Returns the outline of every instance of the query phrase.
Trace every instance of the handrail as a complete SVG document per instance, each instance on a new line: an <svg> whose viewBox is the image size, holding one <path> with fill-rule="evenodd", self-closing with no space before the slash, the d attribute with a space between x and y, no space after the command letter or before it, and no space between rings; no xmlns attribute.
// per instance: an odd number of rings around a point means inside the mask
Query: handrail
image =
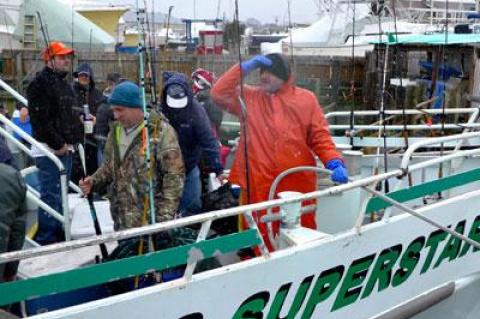
<svg viewBox="0 0 480 319"><path fill-rule="evenodd" d="M463 140L472 138L476 138L480 137L480 132L467 132L465 133L459 134L442 137L434 138L428 140L424 140L411 144L408 148L404 153L400 167L403 170L407 170L410 159L413 153L420 148L424 147L424 146L440 144L445 142L459 140ZM456 153L447 156L458 154ZM469 153L465 155L470 155ZM460 156L465 156L464 154ZM460 157L459 155L455 157Z"/></svg>
<svg viewBox="0 0 480 319"><path fill-rule="evenodd" d="M20 94L16 91L14 89L1 79L0 80L0 87L2 87L4 89L19 101L26 106L28 106L28 101Z"/></svg>
<svg viewBox="0 0 480 319"><path fill-rule="evenodd" d="M443 114L442 109L406 109L405 112L406 115L421 115L427 113L431 115ZM446 108L444 112L448 114L478 113L480 111L476 108L454 108L450 109ZM348 117L352 114L348 111L333 111L325 114L325 118L328 119L335 117ZM376 110L359 110L354 112L354 116L375 116L380 114L380 111ZM385 110L385 115L404 115L403 110Z"/></svg>
<svg viewBox="0 0 480 319"><path fill-rule="evenodd" d="M202 214L141 227L124 230L113 233L75 240L74 241L43 246L39 248L0 254L0 263L40 256L55 252L67 251L86 246L93 246L103 243L111 242L138 236L142 236L164 231L171 229L205 222L211 220L244 214L248 214L253 211L258 211L280 206L280 205L293 203L326 196L339 194L353 189L369 185L394 177L402 178L406 173L404 169L397 169L380 174L367 177L345 184L339 185L309 193L293 198L277 199L269 201L213 211ZM425 166L437 164L442 161L446 162L458 157L463 157L466 153L458 152L450 155L425 161L408 167L409 172L424 168ZM431 143L441 143L443 137L432 139ZM451 137L466 138L465 134ZM469 134L480 134L480 132L476 133L466 133ZM476 149L480 154L480 147ZM414 144L408 148L411 149Z"/></svg>
<svg viewBox="0 0 480 319"><path fill-rule="evenodd" d="M480 249L480 243L466 236L461 233L444 226L432 219L423 215L415 210L410 208L393 198L369 187L370 186L361 186L361 189L390 204L408 213L413 216L426 222L445 232L449 233L456 238L462 240L471 245L479 249ZM309 166L301 166L288 169L277 176L270 189L269 197L273 195L277 186L283 178L290 174L305 170L318 172L332 174L330 170L322 168ZM271 242L272 246L276 247L274 235L271 225L269 223L267 229L268 236ZM282 220L282 216L273 216L265 215L262 221L270 220L268 221ZM353 179L349 177L349 181L353 181ZM480 149L479 148L476 152L480 153ZM267 214L271 214L269 209Z"/></svg>
<svg viewBox="0 0 480 319"><path fill-rule="evenodd" d="M119 231L118 232L85 238L62 243L54 244L24 251L18 251L0 254L0 263L36 257L52 253L72 250L81 247L98 245L102 243L112 242L133 237L142 236L199 223L222 218L243 214L247 215L253 211L264 210L286 204L313 199L325 196L334 195L357 188L370 185L393 177L397 177L401 178L405 175L405 171L401 169L397 169L380 174L353 181L347 184L338 185L330 188L309 193L293 198L280 199L225 209L165 222L136 228ZM438 164L438 158L409 166L409 171L420 169L426 165ZM441 157L445 161L450 161L452 158Z"/></svg>
<svg viewBox="0 0 480 319"><path fill-rule="evenodd" d="M426 124L418 124L414 125L410 124L406 125L383 125L378 124L372 125L356 125L352 128L355 130L369 131L376 131L381 129L394 130L418 130L422 129L433 130L443 129L474 128L480 127L480 123L473 123L478 118L480 111L478 108L458 108L441 110L443 109L416 109L396 110L385 110L385 115L390 115L390 117L397 115L418 115L427 114L431 115L456 114L471 114L467 122L465 123L447 123L443 125L439 124L428 125ZM336 117L350 117L352 113L345 111L336 111L325 114L327 120ZM375 110L354 111L354 116L372 116L379 115L381 111ZM346 124L331 124L329 126L330 130L347 130L351 129L350 125Z"/></svg>
<svg viewBox="0 0 480 319"><path fill-rule="evenodd" d="M398 125L385 125L386 130L398 131L407 130L419 130L423 129L428 130L453 129L478 128L480 128L480 123L470 123L472 124L464 123L454 123L452 124L446 124L442 126L441 124L434 124L430 125L426 124L420 124ZM383 125L355 125L354 129L369 131L376 131L380 129L383 129ZM330 130L343 130L350 129L350 126L346 124L334 124L329 126Z"/></svg>
<svg viewBox="0 0 480 319"><path fill-rule="evenodd" d="M406 115L420 115L428 113L429 115L443 114L443 111L440 109L406 109L405 112ZM445 114L467 114L478 115L479 111L477 108L456 108L454 109L445 109ZM335 117L348 117L352 114L348 111L333 111L325 114L325 118L328 120ZM354 116L373 116L378 115L381 111L371 110L366 110L364 111L354 111ZM221 125L235 127L240 127L240 123L235 121L223 121ZM385 110L385 115L403 115L403 110ZM329 125L331 129L350 129L350 125L345 125L338 127L332 124L333 125ZM356 124L354 128L364 127ZM456 129L459 126L455 126ZM376 129L378 130L378 126Z"/></svg>
<svg viewBox="0 0 480 319"><path fill-rule="evenodd" d="M50 159L57 167L59 169L60 175L61 197L64 222L65 237L67 241L71 239L71 220L68 202L68 196L67 173L60 159L56 156L43 145L21 129L8 119L4 115L0 114L0 123L2 123L16 133L23 139L32 145L34 145L39 151ZM10 133L3 128L0 127L0 135L4 135L21 148L21 150L31 155L31 151L24 145L12 137ZM4 86L10 87L0 80L0 85L9 92L14 91L12 88L8 89ZM17 98L22 97L17 93Z"/></svg>
<svg viewBox="0 0 480 319"><path fill-rule="evenodd" d="M60 171L65 170L63 164L57 156L56 156L50 151L41 143L36 140L17 126L7 118L4 115L0 114L0 120L4 125L9 127L13 131L30 144L35 146L42 153L55 163L55 164ZM27 149L27 153L31 155L31 151ZM8 131L4 130L2 131L8 133ZM23 143L16 141L21 144ZM21 145L15 143L19 146Z"/></svg>

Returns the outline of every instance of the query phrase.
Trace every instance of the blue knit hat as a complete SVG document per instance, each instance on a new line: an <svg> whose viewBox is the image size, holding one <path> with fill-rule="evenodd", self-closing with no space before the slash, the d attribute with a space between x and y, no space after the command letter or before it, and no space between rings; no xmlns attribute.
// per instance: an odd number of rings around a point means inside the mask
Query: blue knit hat
<svg viewBox="0 0 480 319"><path fill-rule="evenodd" d="M124 107L135 108L142 109L142 105L140 89L135 83L128 81L124 81L116 86L113 91L108 101L112 105L116 105Z"/></svg>

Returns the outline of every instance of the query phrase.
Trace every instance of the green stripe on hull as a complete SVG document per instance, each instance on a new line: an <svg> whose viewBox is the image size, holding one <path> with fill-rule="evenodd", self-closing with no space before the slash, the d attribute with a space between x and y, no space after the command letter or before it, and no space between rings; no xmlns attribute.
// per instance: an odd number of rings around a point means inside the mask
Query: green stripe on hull
<svg viewBox="0 0 480 319"><path fill-rule="evenodd" d="M401 203L433 194L444 191L473 182L480 180L480 169L475 169L469 171L453 175L410 187L387 194L387 196ZM391 204L386 202L379 198L374 197L367 203L366 213L372 213L392 206Z"/></svg>
<svg viewBox="0 0 480 319"><path fill-rule="evenodd" d="M132 257L58 273L22 280L0 284L0 306L31 298L40 297L87 287L143 274L154 270L159 271L181 265L186 264L191 252L196 256L201 256L205 259L217 255L260 244L261 240L256 230L252 229L240 233L228 235L200 242L168 249L139 256Z"/></svg>

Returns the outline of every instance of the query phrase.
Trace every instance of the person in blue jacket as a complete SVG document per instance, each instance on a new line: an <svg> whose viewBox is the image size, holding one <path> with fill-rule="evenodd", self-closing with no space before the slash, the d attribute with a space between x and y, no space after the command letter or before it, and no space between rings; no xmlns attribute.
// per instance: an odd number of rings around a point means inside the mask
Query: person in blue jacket
<svg viewBox="0 0 480 319"><path fill-rule="evenodd" d="M164 72L163 77L164 81L161 108L163 113L177 132L179 142L186 169L186 178L183 192L179 207L179 214L183 217L200 213L202 208L201 197L201 183L199 165L202 155L202 151L206 155L209 164L219 179L223 173L223 167L220 161L220 150L219 145L214 136L211 129L211 125L205 110L194 98L188 80L185 75L175 72Z"/></svg>

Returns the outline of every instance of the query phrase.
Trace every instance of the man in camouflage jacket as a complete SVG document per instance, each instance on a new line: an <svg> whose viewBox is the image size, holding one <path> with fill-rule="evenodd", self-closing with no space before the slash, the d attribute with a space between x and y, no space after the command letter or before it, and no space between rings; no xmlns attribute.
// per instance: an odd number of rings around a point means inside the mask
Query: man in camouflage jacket
<svg viewBox="0 0 480 319"><path fill-rule="evenodd" d="M148 196L148 183L145 170L145 151L146 147L142 133L143 127L143 112L141 108L140 93L139 87L133 83L126 81L116 87L109 100L112 106L116 121L109 133L105 148L105 160L99 169L91 176L80 182L80 186L87 195L92 189L101 192L107 189L116 230L126 229L145 225L148 218L145 214L145 196ZM151 110L149 117L149 130L153 185L154 189L156 221L161 222L174 219L183 190L185 170L180 148L178 144L176 133L163 116Z"/></svg>

